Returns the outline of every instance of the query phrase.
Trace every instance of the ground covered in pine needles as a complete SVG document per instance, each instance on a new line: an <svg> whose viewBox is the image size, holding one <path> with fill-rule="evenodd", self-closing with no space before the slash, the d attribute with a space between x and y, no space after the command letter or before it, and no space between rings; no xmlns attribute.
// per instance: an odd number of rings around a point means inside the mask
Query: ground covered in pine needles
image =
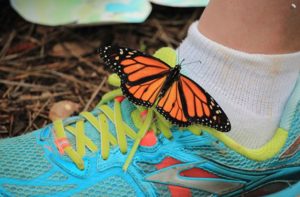
<svg viewBox="0 0 300 197"><path fill-rule="evenodd" d="M157 6L153 5L153 10L150 16L143 24L119 24L89 27L50 27L33 24L25 21L11 8L7 2L0 2L0 138L20 135L42 127L51 122L49 115L52 106L61 101L66 101L76 105L76 111L91 110L98 102L103 94L114 88L107 84L107 78L110 73L106 70L95 51L100 46L106 44L113 44L138 49L151 54L158 48L166 46L176 48L184 37L190 24L199 17L203 9L199 8L174 8Z"/></svg>

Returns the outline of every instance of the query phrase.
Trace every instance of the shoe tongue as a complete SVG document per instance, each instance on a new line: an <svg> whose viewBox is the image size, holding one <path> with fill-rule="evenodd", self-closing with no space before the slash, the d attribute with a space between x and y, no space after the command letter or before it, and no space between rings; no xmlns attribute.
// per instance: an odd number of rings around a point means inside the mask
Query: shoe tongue
<svg viewBox="0 0 300 197"><path fill-rule="evenodd" d="M136 108L128 99L124 99L121 103L121 107L122 119L127 125L135 131L137 131L137 129L133 122L131 114ZM85 121L84 126L84 134L97 146L99 151L101 145L101 134L97 130L89 121ZM76 139L74 135L67 131L65 131L69 141L74 150L78 150L76 148ZM114 123L110 121L108 117L107 118L109 125L109 132L116 137L116 131ZM115 101L110 102L105 105L107 105L113 110L114 110L114 106ZM86 150L86 154L87 156L92 153L87 147ZM68 126L76 127L76 122L73 123ZM97 108L90 113L95 113L99 110ZM128 138L127 138L127 140L132 140Z"/></svg>

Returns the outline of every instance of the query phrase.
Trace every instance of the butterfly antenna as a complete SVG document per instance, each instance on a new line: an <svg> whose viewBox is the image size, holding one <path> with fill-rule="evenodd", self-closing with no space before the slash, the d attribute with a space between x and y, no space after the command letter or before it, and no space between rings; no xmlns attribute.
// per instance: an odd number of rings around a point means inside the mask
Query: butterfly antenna
<svg viewBox="0 0 300 197"><path fill-rule="evenodd" d="M186 59L182 59L180 63L180 65L183 65L183 63L185 60Z"/></svg>
<svg viewBox="0 0 300 197"><path fill-rule="evenodd" d="M189 65L189 64L198 63L202 64L201 60L193 61L193 62L189 62L189 63L184 64L184 65ZM183 64L182 65L183 65Z"/></svg>

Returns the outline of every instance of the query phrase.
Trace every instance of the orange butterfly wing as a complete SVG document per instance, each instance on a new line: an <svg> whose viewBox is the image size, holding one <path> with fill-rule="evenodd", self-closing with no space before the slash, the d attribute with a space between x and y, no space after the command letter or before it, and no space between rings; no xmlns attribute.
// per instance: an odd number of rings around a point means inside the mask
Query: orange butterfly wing
<svg viewBox="0 0 300 197"><path fill-rule="evenodd" d="M212 97L202 88L196 83L194 81L183 75L180 75L179 80L179 86L178 86L181 97L183 110L188 120L191 122L202 124L216 129L218 130L228 132L231 128L230 123L226 115L220 107Z"/></svg>
<svg viewBox="0 0 300 197"><path fill-rule="evenodd" d="M128 99L136 104L141 105L148 107L150 107L154 104L158 97L160 93L162 87L166 79L166 76L162 76L164 77L157 78L149 81L134 85L130 85L129 83L121 83L121 86L123 93Z"/></svg>
<svg viewBox="0 0 300 197"><path fill-rule="evenodd" d="M226 132L231 129L230 123L227 117L223 111L216 102L206 91L193 81L187 77L181 74L178 81L175 81L159 101L156 107L158 111L174 124L181 126L187 126L193 123L197 123L214 128L218 130Z"/></svg>
<svg viewBox="0 0 300 197"><path fill-rule="evenodd" d="M170 72L170 67L166 64L160 60L154 57L150 56L138 51L127 48L107 46L99 51L100 55L104 59L105 63L111 67L119 76L121 79L121 87L124 95L128 97L130 101L134 102L136 104L143 105L148 107L153 105L157 99L160 94L161 89L166 80L166 79Z"/></svg>
<svg viewBox="0 0 300 197"><path fill-rule="evenodd" d="M173 123L182 126L186 126L190 124L186 115L184 112L183 106L183 102L182 97L180 91L179 82L177 81L176 80L166 92L162 98L161 97L156 107L159 112L165 117Z"/></svg>
<svg viewBox="0 0 300 197"><path fill-rule="evenodd" d="M123 75L124 80L128 83L134 84L152 80L153 79L160 78L169 74L170 70L170 68L165 64L159 60L154 59L153 57L137 56L130 59L130 61L126 59L120 62L121 67L122 65L122 70L120 71Z"/></svg>

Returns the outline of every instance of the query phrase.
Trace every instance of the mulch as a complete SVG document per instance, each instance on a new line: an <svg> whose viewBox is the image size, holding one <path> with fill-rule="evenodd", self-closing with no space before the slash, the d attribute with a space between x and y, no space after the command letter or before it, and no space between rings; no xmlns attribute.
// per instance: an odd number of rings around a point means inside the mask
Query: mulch
<svg viewBox="0 0 300 197"><path fill-rule="evenodd" d="M166 46L176 48L186 35L189 24L198 19L203 10L202 8L175 8L153 5L153 10L150 16L143 24L119 24L88 27L49 27L30 23L22 19L5 1L0 3L0 101L0 138L16 136L38 129L50 123L49 110L54 103L64 100L72 101L80 105L80 110L91 110L98 102L103 94L114 88L107 84L107 78L110 72L104 69L104 65L95 51L100 45L113 44L138 49L151 54L158 48Z"/></svg>

